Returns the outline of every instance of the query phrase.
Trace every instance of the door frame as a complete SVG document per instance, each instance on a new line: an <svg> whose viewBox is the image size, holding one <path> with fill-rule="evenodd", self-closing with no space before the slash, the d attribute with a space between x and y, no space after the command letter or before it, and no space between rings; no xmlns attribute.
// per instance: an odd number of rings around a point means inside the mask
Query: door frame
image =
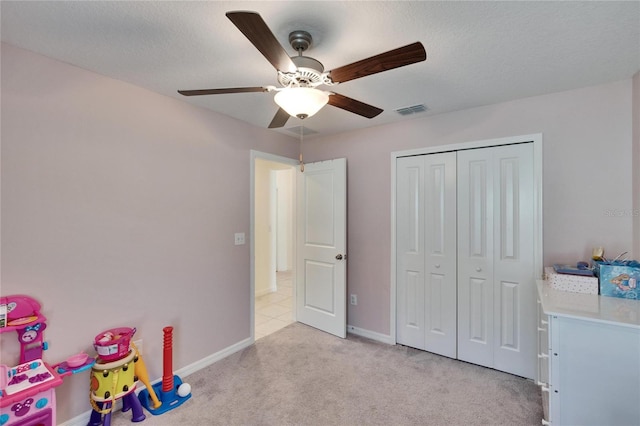
<svg viewBox="0 0 640 426"><path fill-rule="evenodd" d="M254 221L255 215L255 175L256 159L264 160L293 166L294 168L299 164L298 160L293 159L277 155L254 150L250 150L250 232L249 230L250 259L250 338L253 343L255 340L255 243L255 225ZM294 322L296 317L295 308L295 299L297 247L297 239L295 233L297 229L297 224L296 215L292 215L294 236L292 234L292 268L293 308ZM292 205L296 206L296 180L294 175L292 186Z"/></svg>
<svg viewBox="0 0 640 426"><path fill-rule="evenodd" d="M543 184L543 140L542 133L532 134L459 143L391 152L391 253L390 272L391 276L390 295L390 340L393 345L397 343L396 317L397 313L396 252L396 182L396 162L399 157L415 156L465 150L532 142L533 146L534 180L534 269L541 280L543 272L543 200L542 196Z"/></svg>

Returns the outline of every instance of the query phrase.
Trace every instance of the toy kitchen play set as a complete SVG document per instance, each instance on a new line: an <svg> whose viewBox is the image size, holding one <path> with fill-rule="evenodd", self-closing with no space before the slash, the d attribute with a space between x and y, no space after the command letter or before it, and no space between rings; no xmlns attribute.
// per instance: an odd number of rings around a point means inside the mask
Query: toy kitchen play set
<svg viewBox="0 0 640 426"><path fill-rule="evenodd" d="M84 354L79 354L69 357L65 362L52 366L43 360L43 351L47 349L48 344L43 337L43 332L46 328L46 318L40 311L41 306L35 299L24 295L13 295L0 298L0 334L16 332L20 346L19 363L14 366L0 365L0 426L56 426L56 405L55 388L62 384L64 376L90 369L95 360Z"/></svg>

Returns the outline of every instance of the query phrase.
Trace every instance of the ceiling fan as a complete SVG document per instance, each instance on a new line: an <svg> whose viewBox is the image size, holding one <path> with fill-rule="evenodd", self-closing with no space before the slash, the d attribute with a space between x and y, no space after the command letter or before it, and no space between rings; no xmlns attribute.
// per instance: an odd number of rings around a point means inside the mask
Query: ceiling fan
<svg viewBox="0 0 640 426"><path fill-rule="evenodd" d="M367 118L373 118L384 110L332 91L323 91L316 88L322 85L332 86L359 78L426 60L426 53L422 44L418 42L383 53L325 72L323 64L313 58L301 55L311 45L312 37L308 32L300 30L291 32L289 38L290 45L298 52L298 56L291 57L280 44L258 13L247 11L232 11L225 14L231 21L277 70L280 87L270 86L244 87L194 90L177 90L181 95L188 96L257 92L278 92L274 99L280 107L268 127L273 128L283 127L290 116L296 116L302 119L314 114L326 104L348 111Z"/></svg>

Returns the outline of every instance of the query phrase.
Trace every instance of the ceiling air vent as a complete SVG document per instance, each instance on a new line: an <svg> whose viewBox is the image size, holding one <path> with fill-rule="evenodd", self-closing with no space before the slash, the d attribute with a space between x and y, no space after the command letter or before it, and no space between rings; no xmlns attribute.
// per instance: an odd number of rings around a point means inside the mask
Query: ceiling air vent
<svg viewBox="0 0 640 426"><path fill-rule="evenodd" d="M404 116L413 114L417 113L421 113L427 111L427 107L423 104L417 104L419 105L415 105L407 107L400 108L395 110L397 113Z"/></svg>
<svg viewBox="0 0 640 426"><path fill-rule="evenodd" d="M296 135L300 135L301 129L301 127L302 127L302 134L305 136L319 133L316 131L303 126L295 126L294 127L288 128L286 130Z"/></svg>

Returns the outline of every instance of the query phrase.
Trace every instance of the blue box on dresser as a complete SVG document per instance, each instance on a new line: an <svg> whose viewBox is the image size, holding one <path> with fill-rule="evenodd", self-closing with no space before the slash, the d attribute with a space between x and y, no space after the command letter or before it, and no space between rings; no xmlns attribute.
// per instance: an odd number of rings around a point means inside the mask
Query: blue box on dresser
<svg viewBox="0 0 640 426"><path fill-rule="evenodd" d="M596 269L599 280L600 294L604 296L609 296L630 299L640 299L640 262L634 261L625 261L612 263L598 262Z"/></svg>

